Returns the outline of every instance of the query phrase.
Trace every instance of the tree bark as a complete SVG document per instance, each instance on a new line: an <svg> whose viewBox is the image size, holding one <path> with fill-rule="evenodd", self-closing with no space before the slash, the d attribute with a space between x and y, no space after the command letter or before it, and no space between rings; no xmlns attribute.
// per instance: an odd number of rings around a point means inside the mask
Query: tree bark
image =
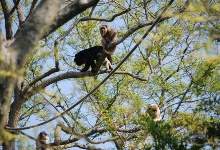
<svg viewBox="0 0 220 150"><path fill-rule="evenodd" d="M10 46L6 48L4 44L4 39L1 38L1 46L0 53L3 58L0 61L0 72L1 70L0 79L0 96L1 94L0 101L0 131L4 130L7 120L8 112L13 91L15 87L19 73L27 58L29 54L33 51L34 47L43 36L46 32L53 21L60 8L62 1L58 0L54 1L41 1L36 10L33 14L23 25L20 32L17 36L14 41ZM46 19L42 19L42 14ZM0 137L3 135L1 131Z"/></svg>
<svg viewBox="0 0 220 150"><path fill-rule="evenodd" d="M15 90L14 91L14 101L11 105L10 109L8 122L7 126L12 127L17 127L19 120L22 109L23 106L25 101L24 101L22 96L21 93L21 88L20 90L19 86L16 86ZM3 150L14 150L15 148L15 141L14 139L10 141L6 141L3 145Z"/></svg>
<svg viewBox="0 0 220 150"><path fill-rule="evenodd" d="M81 13L90 7L95 5L97 4L99 0L76 0L78 1L74 1L61 10L57 16L56 17L54 22L50 27L46 34L43 36L45 37L60 27L65 23L69 21L71 19L77 15Z"/></svg>
<svg viewBox="0 0 220 150"><path fill-rule="evenodd" d="M9 5L7 1L5 0L1 0L1 5L4 13L5 23L6 34L6 38L7 40L12 39L13 35L12 26L12 18L10 14Z"/></svg>

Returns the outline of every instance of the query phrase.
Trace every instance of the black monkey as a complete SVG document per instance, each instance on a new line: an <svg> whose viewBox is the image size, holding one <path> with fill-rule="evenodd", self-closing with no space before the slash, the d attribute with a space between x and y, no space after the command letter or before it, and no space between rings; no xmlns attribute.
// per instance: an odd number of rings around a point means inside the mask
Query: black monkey
<svg viewBox="0 0 220 150"><path fill-rule="evenodd" d="M93 73L96 66L95 60L96 62L98 61L100 57L100 53L104 52L103 51L103 47L101 46L93 46L95 47L91 47L87 49L81 51L76 54L75 57L74 61L78 66L82 66L80 65L85 64L85 67L80 71L83 72L87 71L90 67L91 65L92 70L91 70ZM112 63L112 60L111 55L107 55L107 59Z"/></svg>

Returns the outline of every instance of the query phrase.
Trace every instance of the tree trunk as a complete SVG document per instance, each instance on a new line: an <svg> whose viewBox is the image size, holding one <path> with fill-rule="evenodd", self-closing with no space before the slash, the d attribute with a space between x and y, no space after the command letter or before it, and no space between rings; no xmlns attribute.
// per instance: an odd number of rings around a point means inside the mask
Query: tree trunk
<svg viewBox="0 0 220 150"><path fill-rule="evenodd" d="M20 115L22 111L22 108L24 104L25 100L24 101L21 94L21 90L18 87L17 85L14 91L14 101L11 105L10 110L8 122L7 126L10 127L15 127L13 128L17 127L19 121ZM15 140L13 139L14 140L6 141L7 142L3 144L3 150L15 150Z"/></svg>
<svg viewBox="0 0 220 150"><path fill-rule="evenodd" d="M7 144L3 144L3 150L15 150L15 140L11 140L13 141L9 141Z"/></svg>

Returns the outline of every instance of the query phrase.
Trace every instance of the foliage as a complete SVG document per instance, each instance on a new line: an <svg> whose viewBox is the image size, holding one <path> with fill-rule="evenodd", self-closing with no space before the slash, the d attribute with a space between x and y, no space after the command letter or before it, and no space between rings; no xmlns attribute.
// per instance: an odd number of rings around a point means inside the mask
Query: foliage
<svg viewBox="0 0 220 150"><path fill-rule="evenodd" d="M51 143L53 143L53 134L55 126L61 121L62 129L61 139L64 143L65 148L77 147L91 149L85 146L91 146L95 149L103 148L108 149L165 149L193 149L206 148L215 149L219 148L220 130L220 112L219 108L220 100L220 64L220 46L219 1L190 0L186 2L178 0L173 3L163 17L168 17L159 22L132 54L107 81L92 94L61 117L45 125L27 130L28 136L22 132L18 132L18 137L11 137L16 140L16 146L22 149L28 145L28 149L34 148L34 143L30 137L36 137L39 132L45 130L52 138ZM20 89L17 95L15 88L11 104L18 104L17 110L9 109L18 113L18 118L17 126L11 127L24 127L48 120L66 110L75 104L83 97L97 86L109 74L106 72L93 76L79 72L82 66L76 66L73 60L75 54L84 49L100 44L101 37L98 26L102 24L108 24L117 29L119 38L123 38L128 32L132 34L119 43L113 56L113 63L114 69L139 41L149 28L151 24L144 25L137 30L130 30L137 26L155 20L166 7L169 2L154 0L149 1L131 0L107 1L98 1L97 7L88 8L61 27L39 41L25 63L16 84ZM71 31L58 43L59 63L59 70L41 79L28 87L31 82L56 66L54 50L54 42L65 34L69 27ZM155 122L144 113L152 103L159 104L163 121ZM26 0L21 2L24 14L28 14L32 1ZM77 75L73 77L66 76L50 84L47 82L66 73ZM15 25L20 19L14 14L13 30L20 29ZM73 2L68 1L61 6L64 8ZM36 88L44 83L48 85L42 88ZM26 136L27 142L20 138ZM1 138L1 146L5 140ZM120 13L129 8L128 12ZM9 122L14 120L14 118L9 118ZM29 89L24 93L25 87ZM117 14L116 18L110 18ZM106 70L102 66L101 71Z"/></svg>

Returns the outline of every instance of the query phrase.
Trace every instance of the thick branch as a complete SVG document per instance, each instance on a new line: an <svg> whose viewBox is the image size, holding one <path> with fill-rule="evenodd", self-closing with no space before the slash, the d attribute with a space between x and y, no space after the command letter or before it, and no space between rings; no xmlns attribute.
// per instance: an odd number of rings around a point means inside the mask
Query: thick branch
<svg viewBox="0 0 220 150"><path fill-rule="evenodd" d="M70 71L65 73L64 73L51 78L41 83L35 87L33 88L24 95L25 98L29 98L33 95L37 93L39 90L44 88L51 84L55 83L62 80L72 78L81 78L87 76L93 76L93 73L91 72L78 72Z"/></svg>
<svg viewBox="0 0 220 150"><path fill-rule="evenodd" d="M46 34L44 35L45 37L49 34L56 30L56 29L60 27L65 23L67 22L74 17L79 14L86 10L88 8L97 4L99 0L77 0L75 1L74 1L69 4L61 10L55 19L54 23L50 26L50 28Z"/></svg>
<svg viewBox="0 0 220 150"><path fill-rule="evenodd" d="M33 48L46 32L51 23L54 21L54 17L55 17L59 10L60 4L61 6L62 1L57 0L55 1L42 1L38 6L38 7L32 17L28 18L26 22L22 25L21 30L16 37L15 41L11 44L10 48L16 51L18 55L17 58L17 64L20 69L23 65L25 61L27 56L33 49ZM48 19L42 19L42 15L46 18Z"/></svg>

